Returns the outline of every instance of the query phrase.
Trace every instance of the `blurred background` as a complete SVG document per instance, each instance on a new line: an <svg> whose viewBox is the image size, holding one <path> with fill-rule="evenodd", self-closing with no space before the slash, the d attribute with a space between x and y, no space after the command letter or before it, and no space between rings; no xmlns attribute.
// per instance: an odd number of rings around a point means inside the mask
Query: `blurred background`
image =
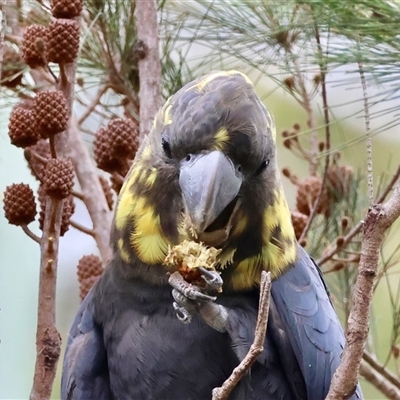
<svg viewBox="0 0 400 400"><path fill-rule="evenodd" d="M375 198L399 167L400 141L398 126L400 103L397 93L400 83L397 28L400 21L400 3L380 0L352 1L340 6L332 1L271 1L237 2L167 1L159 3L159 17L163 74L164 98L168 97L188 81L211 70L235 68L250 75L264 103L274 116L277 127L279 165L290 170L291 179L283 176L284 186L291 210L296 209L299 186L293 176L301 181L312 175L322 177L326 155L351 169L354 178L345 199L335 203L329 217L317 215L303 244L317 260L338 235L337 227L345 215L353 225L364 217L368 204L366 177L367 156L364 99L360 64L367 84L367 98L370 108L373 171ZM0 226L0 399L27 399L31 390L36 352L35 344L40 253L39 246L18 227L9 224L1 212ZM118 60L123 89L106 91L101 98L101 112L92 112L80 127L84 143L92 151L95 134L111 117L128 115L137 119L137 60L132 52L135 42L133 20L134 2L115 2L108 0L101 3L89 0L85 4L82 19L81 50L78 62L76 93L78 99L74 104L74 118L79 119L86 111L111 72L101 53L101 40L108 41L111 59ZM398 337L400 328L399 287L399 224L390 230L382 250L379 280L376 287L371 317L371 332L367 347L377 360L398 378ZM94 238L71 227L61 239L57 286L57 327L65 344L69 328L80 303L77 264L82 255L99 254ZM21 149L11 145L8 130L8 119L13 106L22 98L35 92L35 80L25 65L19 72L24 77L17 87L0 87L0 200L6 187L14 183L27 182L35 192L40 184L31 173ZM345 326L357 264L341 254L339 261L331 260L324 267L335 305ZM6 44L21 55L20 47L10 39L12 35L21 33L27 24L48 24L50 16L48 7L37 2L23 2L22 7L3 9L3 33ZM294 132L304 149L312 153L313 139L325 146L312 155L318 169L311 173L310 160L289 144L285 132ZM76 198L73 220L90 227L92 222L84 203ZM385 395L361 377L365 399L386 399ZM322 85L326 89L329 121L323 115ZM59 398L60 363L52 398ZM326 127L327 122L331 131L330 150L326 152ZM101 21L107 21L108 39L101 35ZM31 230L40 236L39 222L30 223ZM359 242L353 241L351 251L359 252ZM21 14L25 22L16 29ZM127 92L135 94L129 99Z"/></svg>

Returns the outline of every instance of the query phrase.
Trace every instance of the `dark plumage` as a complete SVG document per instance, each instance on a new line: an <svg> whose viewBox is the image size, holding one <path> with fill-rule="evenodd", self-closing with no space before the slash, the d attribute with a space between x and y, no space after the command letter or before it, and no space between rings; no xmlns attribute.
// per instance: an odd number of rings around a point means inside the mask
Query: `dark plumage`
<svg viewBox="0 0 400 400"><path fill-rule="evenodd" d="M62 384L62 399L111 399L202 400L211 399L212 389L221 385L247 352L253 340L258 308L260 272L269 269L273 277L270 315L264 350L250 371L229 397L238 400L297 399L322 400L327 393L332 375L339 363L344 341L342 329L330 302L318 268L303 249L296 242L275 159L275 138L273 121L255 93L247 77L235 71L210 74L186 86L170 99L158 114L152 131L141 147L121 193L116 213L112 238L114 257L81 306L70 333L64 361ZM169 246L177 245L185 239L198 240L222 249L219 267L224 284L215 301L188 297L175 286L171 287L163 262ZM189 314L192 322L185 324L177 318L176 310ZM352 399L363 398L358 387ZM198 288L198 293L214 294Z"/></svg>

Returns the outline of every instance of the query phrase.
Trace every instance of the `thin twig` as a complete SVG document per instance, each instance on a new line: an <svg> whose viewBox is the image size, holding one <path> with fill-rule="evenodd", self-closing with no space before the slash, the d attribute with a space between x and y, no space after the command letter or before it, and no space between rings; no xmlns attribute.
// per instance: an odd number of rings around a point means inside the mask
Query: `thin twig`
<svg viewBox="0 0 400 400"><path fill-rule="evenodd" d="M363 226L364 222L363 220L359 222L344 236L340 246L335 243L330 250L325 252L321 258L317 260L317 265L321 266L328 261L339 251L347 245L361 230ZM396 183L400 176L400 164L395 173L387 185L385 189L376 201L377 204L382 203L390 192Z"/></svg>
<svg viewBox="0 0 400 400"><path fill-rule="evenodd" d="M70 220L70 225L74 228L80 231L93 237L95 236L93 229L88 228L84 226L79 223L72 220Z"/></svg>
<svg viewBox="0 0 400 400"><path fill-rule="evenodd" d="M72 190L71 192L71 196L72 195L78 199L82 201L84 201L84 195L81 193L74 190Z"/></svg>
<svg viewBox="0 0 400 400"><path fill-rule="evenodd" d="M41 238L32 232L28 226L26 225L21 225L22 229L26 235L32 239L39 244L41 243Z"/></svg>
<svg viewBox="0 0 400 400"><path fill-rule="evenodd" d="M359 68L359 71L363 93L364 109L364 114L366 133L366 141L367 163L367 177L369 197L369 203L371 207L374 203L374 195L373 178L372 155L372 145L370 123L369 104L368 100L367 87L363 65L360 61L358 64Z"/></svg>
<svg viewBox="0 0 400 400"><path fill-rule="evenodd" d="M387 368L376 359L375 356L364 350L363 359L367 363L373 368L382 376L386 379L393 385L397 387L400 391L400 382L399 378L395 375Z"/></svg>
<svg viewBox="0 0 400 400"><path fill-rule="evenodd" d="M101 98L108 89L109 88L108 84L103 84L99 89L95 97L91 103L86 109L84 113L82 114L78 120L78 125L81 125L89 116L100 102Z"/></svg>
<svg viewBox="0 0 400 400"><path fill-rule="evenodd" d="M212 400L226 400L233 389L244 375L251 367L260 353L263 351L268 319L270 303L271 276L270 272L263 271L261 275L260 292L259 309L255 333L254 341L249 351L238 366L233 371L229 378L225 381L221 387L214 388L212 392Z"/></svg>
<svg viewBox="0 0 400 400"><path fill-rule="evenodd" d="M380 373L374 369L363 359L360 366L360 374L369 382L374 385L374 387L381 391L385 395L387 399L392 400L400 400L400 393L399 389L388 380Z"/></svg>

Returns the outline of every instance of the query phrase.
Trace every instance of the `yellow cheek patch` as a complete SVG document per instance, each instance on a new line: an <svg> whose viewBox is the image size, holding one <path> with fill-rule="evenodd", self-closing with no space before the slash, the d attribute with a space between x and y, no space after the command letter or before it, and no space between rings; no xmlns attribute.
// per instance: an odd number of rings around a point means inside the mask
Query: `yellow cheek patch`
<svg viewBox="0 0 400 400"><path fill-rule="evenodd" d="M131 245L136 251L138 256L143 262L151 264L157 264L163 261L167 253L169 242L164 237L162 233L159 215L156 214L154 208L146 203L143 197L136 205L132 214L134 226L134 231L131 235L130 240Z"/></svg>
<svg viewBox="0 0 400 400"><path fill-rule="evenodd" d="M293 227L291 223L291 217L283 191L280 188L275 194L274 202L266 208L263 217L263 243L260 253L242 260L235 269L234 278L228 283L229 287L235 290L245 290L259 284L261 270L270 270L273 278L279 277L286 267L295 262L297 255L297 244ZM244 218L238 218L238 224L233 231L233 235L240 236L241 230L245 230L247 222ZM277 232L273 238L274 231Z"/></svg>
<svg viewBox="0 0 400 400"><path fill-rule="evenodd" d="M115 223L117 230L121 231L126 225L126 222L131 214L136 202L132 194L128 191L124 190L121 196L117 206L115 217Z"/></svg>
<svg viewBox="0 0 400 400"><path fill-rule="evenodd" d="M249 289L258 285L259 285L260 281L261 272L260 268L261 262L261 255L259 254L255 256L251 257L244 260L239 263L235 270L234 277L229 283L229 288L240 291L241 290Z"/></svg>
<svg viewBox="0 0 400 400"><path fill-rule="evenodd" d="M226 128L223 127L218 130L218 131L214 136L213 141L214 139L214 149L223 151L227 142L229 141L229 134Z"/></svg>

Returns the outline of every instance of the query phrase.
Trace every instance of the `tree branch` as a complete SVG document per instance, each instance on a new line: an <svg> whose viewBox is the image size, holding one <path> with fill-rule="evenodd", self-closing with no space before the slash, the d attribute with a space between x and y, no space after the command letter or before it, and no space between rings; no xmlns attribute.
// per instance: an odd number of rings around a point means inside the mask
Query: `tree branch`
<svg viewBox="0 0 400 400"><path fill-rule="evenodd" d="M151 130L152 122L157 111L161 105L161 65L159 51L159 39L157 17L157 6L155 0L138 0L136 3L135 13L137 29L138 46L140 46L142 56L138 63L139 67L139 74L140 88L139 92L140 104L140 143Z"/></svg>
<svg viewBox="0 0 400 400"><path fill-rule="evenodd" d="M212 394L212 400L226 400L233 389L244 375L249 370L256 359L263 349L267 327L270 303L271 276L270 272L263 271L261 275L260 292L259 308L254 341L250 348L250 350L241 362L233 371L230 377L225 381L221 387L214 388Z"/></svg>
<svg viewBox="0 0 400 400"><path fill-rule="evenodd" d="M103 263L105 263L111 259L112 254L109 242L111 223L111 215L104 192L101 186L95 166L87 148L79 132L77 120L72 116L68 140L69 144L67 148L68 156L72 159L79 183L80 183L82 198L88 211L93 224L93 235L97 244Z"/></svg>
<svg viewBox="0 0 400 400"><path fill-rule="evenodd" d="M369 318L370 306L372 299L374 280L377 274L377 270L379 258L379 252L387 230L400 215L400 189L397 185L390 199L385 203L376 205L370 208L365 221L364 228L360 262L358 275L354 289L352 307L348 321L348 329L346 337L346 343L341 362L333 377L330 389L326 399L331 400L348 399L354 391L356 385L365 343L368 334L369 326Z"/></svg>
<svg viewBox="0 0 400 400"><path fill-rule="evenodd" d="M387 399L394 400L400 400L400 391L398 387L397 387L383 375L379 372L373 368L363 359L360 366L360 374L367 380L371 383L387 397Z"/></svg>
<svg viewBox="0 0 400 400"><path fill-rule="evenodd" d="M43 236L41 240L41 258L39 288L38 318L36 340L36 351L37 351L33 386L30 395L30 400L44 400L50 398L52 387L56 372L56 368L61 349L61 338L55 326L55 305L59 239L60 233L62 211L63 201L58 200L47 197L46 208L43 231Z"/></svg>
<svg viewBox="0 0 400 400"><path fill-rule="evenodd" d="M367 364L367 365L375 370L381 378L380 380L385 379L390 382L390 384L395 386L400 391L400 381L396 375L395 375L387 368L376 359L375 356L364 350L363 359ZM368 379L368 376L365 376L363 372L366 372L364 367L364 370L361 370L361 375Z"/></svg>

